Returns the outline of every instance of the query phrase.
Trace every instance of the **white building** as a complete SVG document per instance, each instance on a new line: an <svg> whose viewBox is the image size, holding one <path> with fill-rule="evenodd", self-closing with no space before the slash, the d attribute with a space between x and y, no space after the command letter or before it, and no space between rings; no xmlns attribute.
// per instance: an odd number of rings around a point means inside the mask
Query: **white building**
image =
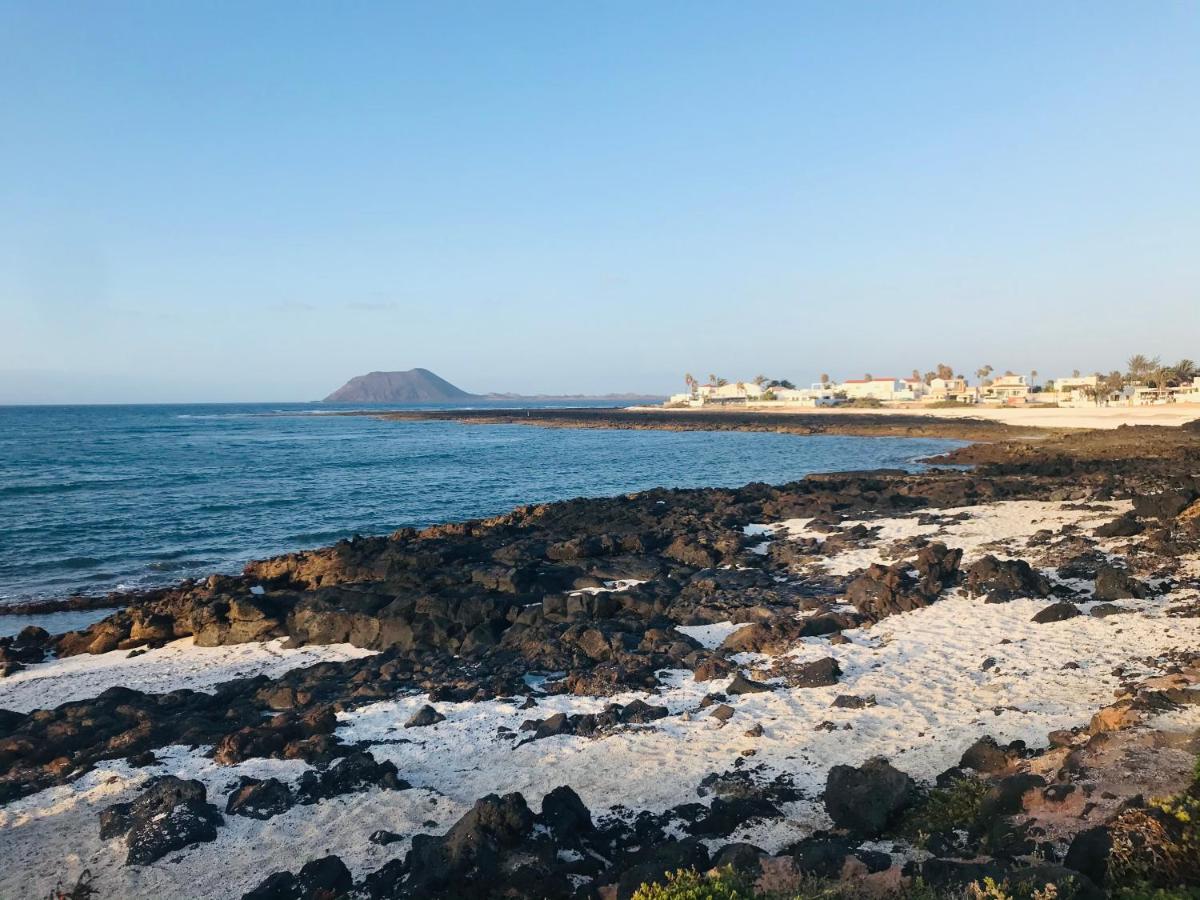
<svg viewBox="0 0 1200 900"><path fill-rule="evenodd" d="M760 401L766 388L752 382L734 382L719 384L697 384L690 393L673 394L667 401L668 405L679 405L700 406L708 404L734 404Z"/></svg>
<svg viewBox="0 0 1200 900"><path fill-rule="evenodd" d="M978 388L968 387L965 379L960 377L945 378L935 377L930 381L928 396L928 400L940 402L954 401L966 403L975 403L978 399Z"/></svg>
<svg viewBox="0 0 1200 900"><path fill-rule="evenodd" d="M774 388L769 390L777 402L791 406L811 407L828 406L837 403L832 385L823 385L818 383L807 389L785 388Z"/></svg>
<svg viewBox="0 0 1200 900"><path fill-rule="evenodd" d="M919 395L916 380L889 378L872 378L868 379L851 379L843 382L836 388L849 399L875 399L882 402L901 401L911 401L924 394L924 384L920 385L921 394Z"/></svg>
<svg viewBox="0 0 1200 900"><path fill-rule="evenodd" d="M1095 392L1099 382L1099 376L1095 375L1088 376L1075 376L1056 379L1051 383L1053 398L1060 406L1066 406L1071 407L1095 404Z"/></svg>
<svg viewBox="0 0 1200 900"><path fill-rule="evenodd" d="M1027 402L1030 395L1030 387L1024 375L1005 375L997 378L989 385L984 386L983 391L985 401L998 402L1008 404L1018 404Z"/></svg>

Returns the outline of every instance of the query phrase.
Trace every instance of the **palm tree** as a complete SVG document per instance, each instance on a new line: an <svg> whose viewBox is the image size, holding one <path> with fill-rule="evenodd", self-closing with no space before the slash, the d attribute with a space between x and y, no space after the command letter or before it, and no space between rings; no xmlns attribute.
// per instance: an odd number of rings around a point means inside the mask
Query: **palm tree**
<svg viewBox="0 0 1200 900"><path fill-rule="evenodd" d="M716 374L710 374L708 377L710 384L715 385L717 384L718 378Z"/></svg>
<svg viewBox="0 0 1200 900"><path fill-rule="evenodd" d="M1159 366L1146 377L1147 382L1151 385L1160 393L1164 393L1172 383L1178 383L1175 377L1175 373L1171 367Z"/></svg>
<svg viewBox="0 0 1200 900"><path fill-rule="evenodd" d="M685 374L685 382L689 393L693 392L697 384L696 380L690 372Z"/></svg>
<svg viewBox="0 0 1200 900"><path fill-rule="evenodd" d="M1194 361L1185 358L1177 362L1172 368L1179 383L1190 381L1200 375L1200 369Z"/></svg>
<svg viewBox="0 0 1200 900"><path fill-rule="evenodd" d="M764 375L759 374L754 377L753 383L760 387L768 381L768 378Z"/></svg>
<svg viewBox="0 0 1200 900"><path fill-rule="evenodd" d="M991 365L985 365L976 370L975 374L982 384L994 370Z"/></svg>
<svg viewBox="0 0 1200 900"><path fill-rule="evenodd" d="M1128 358L1127 365L1127 375L1130 383L1140 383L1148 381L1161 367L1160 357L1148 358L1140 353Z"/></svg>

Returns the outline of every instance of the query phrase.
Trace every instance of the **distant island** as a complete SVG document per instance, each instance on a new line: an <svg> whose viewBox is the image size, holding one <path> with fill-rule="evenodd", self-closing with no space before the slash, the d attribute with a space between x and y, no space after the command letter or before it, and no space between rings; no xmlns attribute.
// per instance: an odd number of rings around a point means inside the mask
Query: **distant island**
<svg viewBox="0 0 1200 900"><path fill-rule="evenodd" d="M664 399L661 395L629 393L616 393L600 395L568 395L499 393L473 394L463 390L425 368L414 368L406 371L385 372L377 371L353 377L344 385L325 398L323 402L356 403L442 403L520 401L608 401L619 402L656 401Z"/></svg>

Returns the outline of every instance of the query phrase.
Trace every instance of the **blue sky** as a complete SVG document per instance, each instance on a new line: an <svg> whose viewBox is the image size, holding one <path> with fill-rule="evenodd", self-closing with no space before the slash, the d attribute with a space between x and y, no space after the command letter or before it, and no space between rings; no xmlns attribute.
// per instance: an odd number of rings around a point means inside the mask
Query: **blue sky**
<svg viewBox="0 0 1200 900"><path fill-rule="evenodd" d="M1118 367L1131 352L1200 358L1200 8L1194 3L607 2L603 3L6 2L0 7L0 402L274 400L318 398L361 371L426 366L468 390L559 391L676 390L685 371L731 377L902 374L943 361L969 373L983 364L1045 374Z"/></svg>

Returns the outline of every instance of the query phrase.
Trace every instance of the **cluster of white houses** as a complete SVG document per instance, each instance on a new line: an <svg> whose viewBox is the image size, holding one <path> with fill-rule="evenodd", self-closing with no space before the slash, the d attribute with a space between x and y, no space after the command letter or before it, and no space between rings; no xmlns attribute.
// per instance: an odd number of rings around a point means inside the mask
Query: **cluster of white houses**
<svg viewBox="0 0 1200 900"><path fill-rule="evenodd" d="M742 405L783 405L797 407L829 406L856 401L905 404L942 403L1021 405L1038 403L1077 406L1110 403L1137 405L1177 402L1200 402L1200 377L1177 387L1122 386L1120 390L1108 390L1100 375L1080 376L1050 380L1042 389L1035 389L1025 375L1006 374L981 385L969 385L963 377L923 379L911 378L868 378L816 383L805 389L776 386L760 381L694 384L689 392L671 395L667 406Z"/></svg>

